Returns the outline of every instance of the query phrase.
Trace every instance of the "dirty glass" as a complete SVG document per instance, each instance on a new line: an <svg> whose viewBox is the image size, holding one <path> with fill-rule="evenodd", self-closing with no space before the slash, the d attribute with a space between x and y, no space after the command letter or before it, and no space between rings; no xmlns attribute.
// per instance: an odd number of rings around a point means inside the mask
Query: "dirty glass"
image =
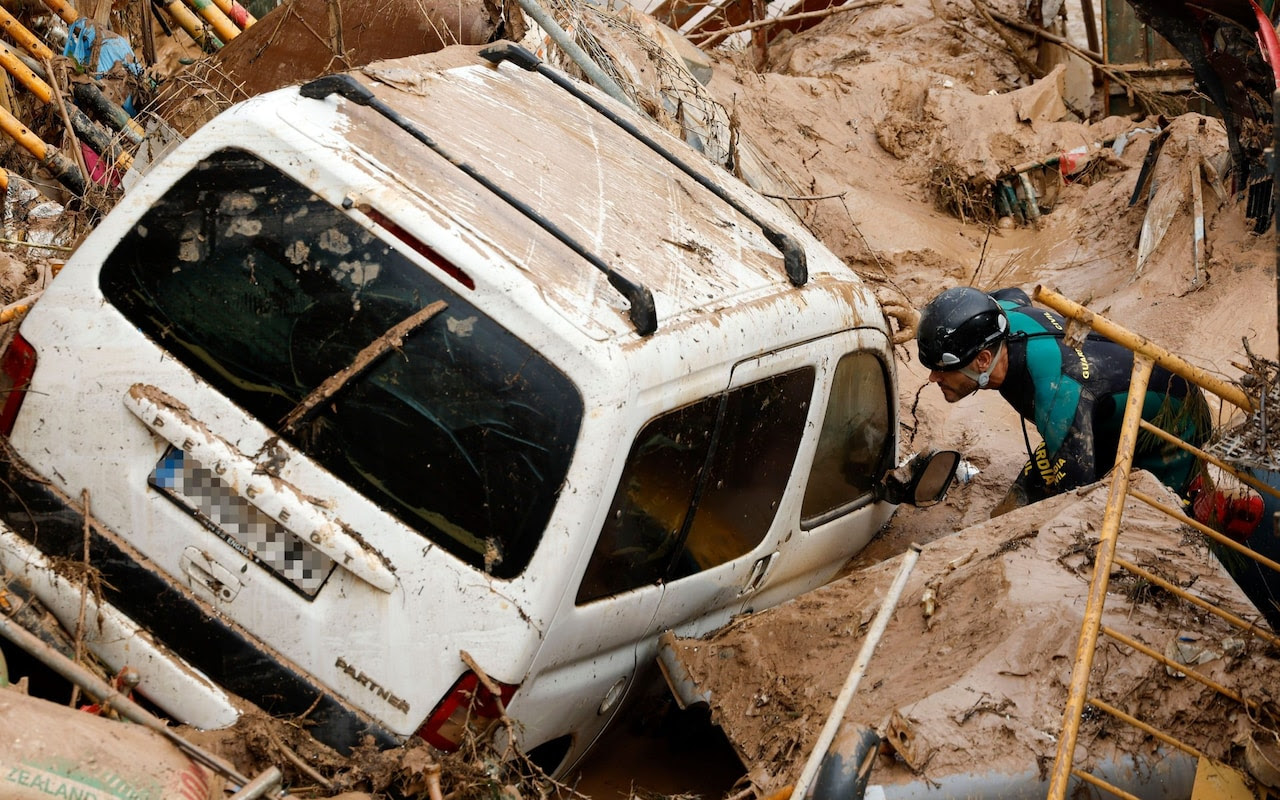
<svg viewBox="0 0 1280 800"><path fill-rule="evenodd" d="M341 211L249 153L225 150L210 157L159 199L107 259L100 276L104 295L147 335L218 390L341 479L419 533L470 564L506 579L526 567L551 513L566 472L582 415L582 399L573 384L538 353ZM287 431L280 421L323 381L349 365L356 354L397 323L439 299L448 306Z"/></svg>
<svg viewBox="0 0 1280 800"><path fill-rule="evenodd" d="M801 515L803 525L815 524L867 497L884 471L889 468L890 417L884 369L880 360L870 353L851 353L843 356L837 365L832 389L804 496Z"/></svg>
<svg viewBox="0 0 1280 800"><path fill-rule="evenodd" d="M815 378L813 368L803 368L756 382L676 409L648 422L635 439L609 512L577 596L578 605L643 586L676 580L722 564L751 551L767 535L790 477L811 400Z"/></svg>

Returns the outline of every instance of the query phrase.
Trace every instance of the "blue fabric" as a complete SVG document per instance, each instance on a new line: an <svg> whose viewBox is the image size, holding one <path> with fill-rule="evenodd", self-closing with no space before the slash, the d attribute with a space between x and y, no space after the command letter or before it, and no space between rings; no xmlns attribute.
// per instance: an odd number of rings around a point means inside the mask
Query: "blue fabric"
<svg viewBox="0 0 1280 800"><path fill-rule="evenodd" d="M142 71L128 40L111 31L103 31L101 43L98 47L96 64L91 65L87 63L93 58L94 45L98 38L99 31L92 21L82 16L70 25L63 55L73 60L82 68L90 72L96 77L100 77L111 70L117 63L123 63L128 70L136 75L141 75ZM132 116L136 114L131 97L124 102L124 110Z"/></svg>

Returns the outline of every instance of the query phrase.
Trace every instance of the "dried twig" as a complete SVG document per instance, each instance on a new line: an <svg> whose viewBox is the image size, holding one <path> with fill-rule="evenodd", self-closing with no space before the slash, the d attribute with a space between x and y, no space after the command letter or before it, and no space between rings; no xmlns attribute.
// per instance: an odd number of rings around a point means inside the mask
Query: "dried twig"
<svg viewBox="0 0 1280 800"><path fill-rule="evenodd" d="M827 199L839 199L844 197L848 192L841 192L832 194L820 195L797 195L799 196L774 194L764 192L757 192L767 198L791 201L813 201Z"/></svg>
<svg viewBox="0 0 1280 800"><path fill-rule="evenodd" d="M83 569L79 609L74 638L74 660L77 665L82 662L84 647L84 631L90 576L90 545L91 537L90 514L90 491L84 488L81 497L84 514L83 533ZM79 701L81 688L78 683L73 683L69 706L74 709Z"/></svg>
<svg viewBox="0 0 1280 800"><path fill-rule="evenodd" d="M1044 77L1046 73L1037 65L1032 62L1023 54L1024 46L1016 42L993 18L992 13L981 0L972 0L973 5L986 22L992 31L1003 40L1009 52L1024 70L1036 78Z"/></svg>
<svg viewBox="0 0 1280 800"><path fill-rule="evenodd" d="M708 40L754 29L808 19L822 18L884 4L890 0L861 0L861 2L855 2L818 11L805 12L750 22L735 26L702 32L692 32L688 35L694 42L699 44L704 43Z"/></svg>
<svg viewBox="0 0 1280 800"><path fill-rule="evenodd" d="M344 385L367 369L388 351L401 345L405 337L448 306L444 301L436 301L397 324L360 351L352 360L350 364L324 381L281 420L282 432L289 432L314 408L337 393Z"/></svg>
<svg viewBox="0 0 1280 800"><path fill-rule="evenodd" d="M342 10L340 0L328 0L327 5L330 34L329 44L332 54L328 67L332 68L335 61L341 61L345 66L350 67L350 62L346 51L344 38Z"/></svg>
<svg viewBox="0 0 1280 800"><path fill-rule="evenodd" d="M1082 49L1063 38L1018 22L994 10L989 10L989 15L1003 25L1028 32L1059 45L1069 52L1087 62L1094 68L1122 86L1135 98L1152 113L1164 113L1172 106L1171 102L1162 100L1157 94L1140 88L1127 74L1104 63L1100 54ZM975 4L981 0L974 0Z"/></svg>
<svg viewBox="0 0 1280 800"><path fill-rule="evenodd" d="M91 181L91 177L84 160L79 139L73 127L63 99L62 92L50 59L43 59L47 81L52 89L52 97L63 123L65 134L71 142L74 160L84 178L86 189Z"/></svg>
<svg viewBox="0 0 1280 800"><path fill-rule="evenodd" d="M334 787L332 783L307 762L294 750L282 741L267 725L264 729L270 742L289 762L328 792L332 792Z"/></svg>
<svg viewBox="0 0 1280 800"><path fill-rule="evenodd" d="M990 15L1002 24L1033 36L1069 49L1081 57L1096 63L1101 63L1103 59L1102 55L1096 52L1082 49L1065 38L1041 28L1018 21L994 9L988 9Z"/></svg>

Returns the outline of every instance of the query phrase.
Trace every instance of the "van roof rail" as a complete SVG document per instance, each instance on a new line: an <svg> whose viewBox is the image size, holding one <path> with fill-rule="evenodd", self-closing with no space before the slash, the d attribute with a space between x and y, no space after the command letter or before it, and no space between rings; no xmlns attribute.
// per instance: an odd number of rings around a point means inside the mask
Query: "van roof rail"
<svg viewBox="0 0 1280 800"><path fill-rule="evenodd" d="M700 185L710 191L760 228L766 239L782 253L787 277L793 286L803 286L808 280L806 252L794 238L772 226L728 193L724 188L691 166L643 132L636 126L578 87L568 78L543 64L539 58L524 48L510 42L500 42L480 50L479 55L494 64L508 61L525 70L536 71L598 112L676 167Z"/></svg>
<svg viewBox="0 0 1280 800"><path fill-rule="evenodd" d="M469 164L454 157L411 121L380 100L366 87L347 73L324 76L300 86L300 95L312 99L322 100L334 93L354 103L371 108L449 162L521 213L602 272L610 284L630 303L629 316L636 332L642 336L648 336L657 330L656 310L652 294L648 288L620 274L554 223L486 177Z"/></svg>

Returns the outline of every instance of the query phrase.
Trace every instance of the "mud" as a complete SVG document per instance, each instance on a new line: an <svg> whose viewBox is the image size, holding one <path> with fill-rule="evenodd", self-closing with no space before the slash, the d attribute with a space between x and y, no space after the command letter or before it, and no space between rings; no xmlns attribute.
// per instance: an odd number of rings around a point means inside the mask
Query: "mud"
<svg viewBox="0 0 1280 800"><path fill-rule="evenodd" d="M916 308L948 285L1052 287L1225 379L1238 378L1244 339L1261 357L1276 358L1275 233L1254 234L1240 193L1207 177L1204 186L1207 269L1193 270L1189 164L1221 164L1228 148L1220 121L1191 113L1176 118L1150 182L1155 191L1129 204L1156 120L1144 117L1083 120L1064 97L1072 65L1037 80L965 2L900 0L831 17L810 30L775 40L763 56L731 44L712 51L710 89L756 157L799 189L784 202L839 256L855 268L885 302ZM1076 622L1050 615L1046 597L1031 597L998 626L985 616L985 597L1008 590L1011 572L1035 576L1052 598L1080 589L1082 561L1074 545L1097 534L1096 494L1043 503L1033 525L1017 514L983 528L981 547L948 536L983 522L1026 457L1023 425L993 391L947 406L907 344L897 349L903 453L929 446L958 448L979 473L929 510L903 509L854 563L868 570L821 591L847 595L847 614L837 617L806 615L804 601L776 613L796 615L786 639L750 639L751 620L739 622L715 646L722 680L731 680L735 663L769 675L805 675L719 714L733 730L756 789L780 785L814 737L838 676L871 613L873 595L909 542L929 543L934 567L982 551L944 577L932 626L921 620L917 585L872 668L859 720L879 726L897 711L897 728L918 730L916 751L876 765L885 774L950 768L977 757L1042 755L1059 713ZM350 64L521 32L519 20L479 5L423 12L416 4L344 4L343 45L331 34L324 2L292 0L210 61L174 77L159 109L184 131L239 96ZM341 759L308 745L304 722L247 717L243 729L198 737L246 765L281 764L293 783L317 794L420 787L425 768L415 752ZM1235 756L1242 720L1219 719L1197 691L1162 674L1119 671L1112 676L1154 713L1169 708L1168 724L1213 753ZM1097 149L1089 167L1067 180L1056 167L1029 172L1043 203L1041 218L1032 225L997 219L990 195L992 182L1011 168L1119 137L1126 146ZM21 245L0 261L0 298L10 303L38 292L63 253ZM474 761L459 760L445 792L483 787L519 795L517 772L487 778ZM1148 207L1167 208L1163 235L1138 269L1139 239ZM1116 596L1117 624L1146 622L1153 600ZM1166 523L1147 521L1154 547L1188 547ZM952 680L980 674L988 695L944 690ZM1011 727L1002 722L1006 699L1031 713L1032 724ZM1007 0L990 4L1009 16L1021 16L1022 3ZM1010 33L1030 58L1044 57L1028 37ZM66 245L86 232L83 226L44 240ZM289 752L322 776L317 780L294 762ZM1200 577L1219 579L1202 558Z"/></svg>
<svg viewBox="0 0 1280 800"><path fill-rule="evenodd" d="M1092 554L1107 498L1107 485L1100 484L1030 506L925 546L874 654L844 722L882 731L889 744L872 768L873 783L881 785L939 782L975 772L1015 775L1044 769L1053 760L1092 569ZM738 750L754 784L767 793L794 781L859 651L869 625L901 565L901 555L858 572L789 603L739 620L704 640L682 640L677 650L700 689L710 693L712 714ZM1239 761L1255 723L1205 687L1105 639L1095 662L1095 695L1222 762ZM1261 697L1280 669L1264 645L1159 588L1120 574L1111 586L1103 624L1158 651L1167 651L1181 637L1191 637L1206 660L1196 670L1246 695ZM1126 505L1121 550L1124 557L1251 620L1258 615L1208 548L1187 539L1158 511L1131 499ZM1142 733L1101 714L1091 714L1081 730L1079 764L1099 764L1122 753L1147 753L1151 744ZM1141 474L1134 488L1160 496L1167 491L1149 475Z"/></svg>

